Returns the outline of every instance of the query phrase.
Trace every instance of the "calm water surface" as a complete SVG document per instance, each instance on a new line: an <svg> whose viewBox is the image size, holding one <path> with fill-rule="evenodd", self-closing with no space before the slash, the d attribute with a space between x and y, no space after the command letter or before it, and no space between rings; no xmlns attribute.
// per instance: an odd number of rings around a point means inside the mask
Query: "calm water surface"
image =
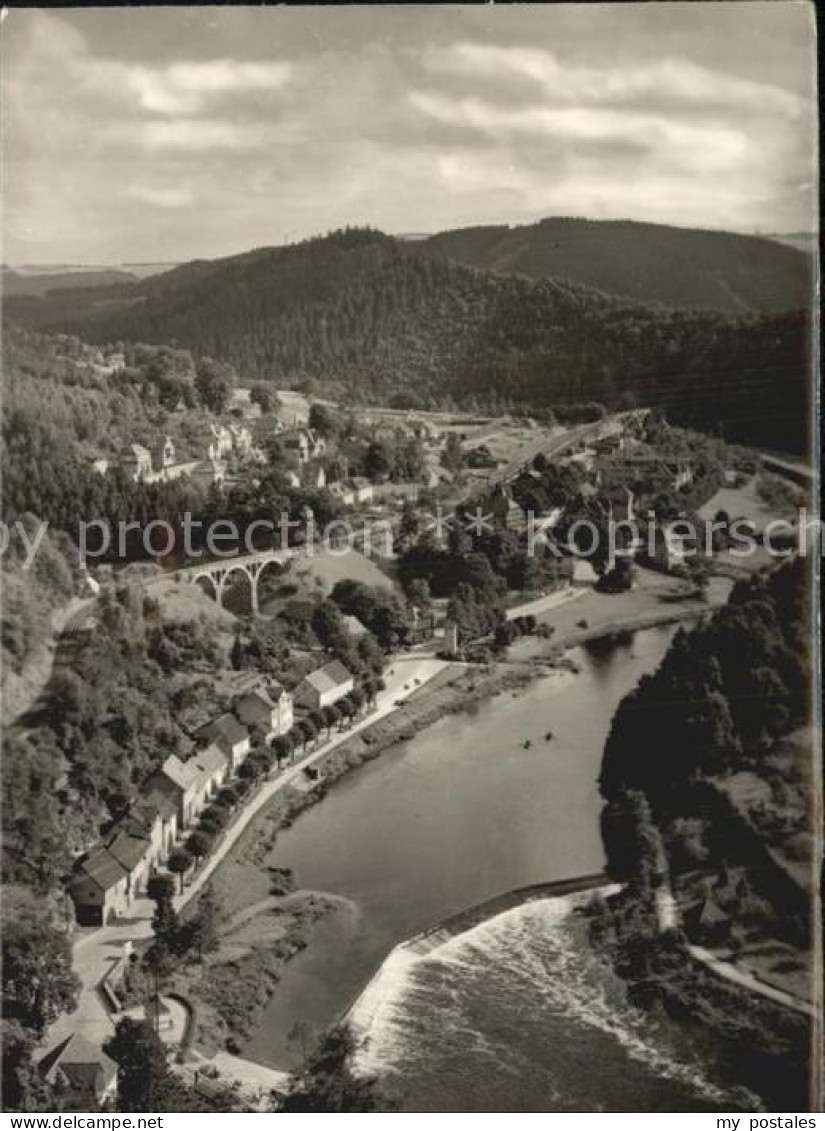
<svg viewBox="0 0 825 1131"><path fill-rule="evenodd" d="M258 1029L244 1049L248 1057L279 1067L298 1064L303 1040L324 1029L349 1007L395 945L435 921L515 887L599 871L605 863L599 830L600 801L597 782L604 741L617 703L662 657L675 631L673 627L643 631L623 646L579 648L570 653L582 671L567 681L544 678L516 698L506 693L461 714L448 717L338 782L323 801L299 817L293 827L280 834L267 863L292 868L301 887L333 892L349 901L323 924L306 951L290 962Z"/></svg>

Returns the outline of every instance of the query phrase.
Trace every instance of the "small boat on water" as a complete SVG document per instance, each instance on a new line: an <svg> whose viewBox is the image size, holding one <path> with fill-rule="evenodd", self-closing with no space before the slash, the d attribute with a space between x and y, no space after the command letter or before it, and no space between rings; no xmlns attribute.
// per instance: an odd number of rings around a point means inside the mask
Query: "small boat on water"
<svg viewBox="0 0 825 1131"><path fill-rule="evenodd" d="M522 747L524 749L529 749L532 745L532 741L528 739L523 742Z"/></svg>
<svg viewBox="0 0 825 1131"><path fill-rule="evenodd" d="M548 731L545 735L545 741L551 741L554 737L554 735L552 731Z"/></svg>

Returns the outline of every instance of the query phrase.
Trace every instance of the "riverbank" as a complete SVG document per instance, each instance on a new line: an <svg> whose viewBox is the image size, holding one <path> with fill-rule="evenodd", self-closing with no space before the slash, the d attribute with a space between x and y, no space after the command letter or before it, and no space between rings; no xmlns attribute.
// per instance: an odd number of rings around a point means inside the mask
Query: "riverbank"
<svg viewBox="0 0 825 1131"><path fill-rule="evenodd" d="M395 947L354 1004L346 1019L356 1043L354 1066L358 1072L379 1077L382 1089L404 1111L580 1111L593 1109L654 1111L759 1110L756 1097L718 1080L703 1050L685 1039L679 1026L632 1007L625 986L588 940L589 903L617 897L620 887L595 876L580 891L577 882L547 884L511 892L454 916Z"/></svg>
<svg viewBox="0 0 825 1131"><path fill-rule="evenodd" d="M318 782L298 779L271 797L212 874L211 886L222 912L218 949L202 964L194 964L176 974L172 988L193 1003L193 1045L209 1056L220 1047L236 1053L256 1025L289 960L306 947L323 921L349 914L345 901L325 893L298 891L273 896L271 889L281 887L284 878L265 862L281 831L289 827L299 814L322 799L337 780L448 715L470 710L474 705L503 694L517 695L540 678L552 680L556 689L574 677L568 670L555 669L551 658L526 665L477 667L458 664L447 665L391 712L343 740L313 763Z"/></svg>
<svg viewBox="0 0 825 1131"><path fill-rule="evenodd" d="M811 1036L809 1019L751 988L720 977L694 954L681 931L674 929L662 931L655 893L646 883L635 881L605 900L594 901L588 909L590 944L624 983L630 1001L647 1014L680 1027L686 1045L712 1067L714 1074L732 1088L740 1087L759 1097L768 1110L807 1110Z"/></svg>
<svg viewBox="0 0 825 1131"><path fill-rule="evenodd" d="M192 979L187 988L207 1020L196 1026L196 1042L235 1048L254 1030L290 959L309 944L320 929L333 933L336 921L352 912L338 904L323 904L316 893L302 907L303 893L297 891L275 948L267 944L272 935L272 907L265 910L271 881L267 860L281 832L290 827L297 815L321 800L333 784L349 773L448 716L472 711L498 696L520 697L540 679L552 679L554 692L575 678L565 651L579 641L629 632L628 620L617 618L609 623L567 634L562 640L530 638L538 653L522 660L514 649L514 659L488 665L447 664L396 708L357 733L342 737L337 746L314 762L318 781L297 780L267 801L213 876L212 885L229 923L242 912L245 916L244 940L248 950L238 962L228 958L215 963L209 978ZM650 611L635 616L632 627L647 628L705 614L707 606L697 602L697 607ZM216 984L229 980L234 987L230 996L214 988ZM543 733L532 736L534 745Z"/></svg>

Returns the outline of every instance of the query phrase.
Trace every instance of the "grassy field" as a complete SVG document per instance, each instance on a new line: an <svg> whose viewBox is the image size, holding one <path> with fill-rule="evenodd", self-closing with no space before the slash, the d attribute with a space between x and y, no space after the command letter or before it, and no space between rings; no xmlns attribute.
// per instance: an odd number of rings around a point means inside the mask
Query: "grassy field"
<svg viewBox="0 0 825 1131"><path fill-rule="evenodd" d="M648 569L637 568L637 579L635 588L629 592L618 594L602 594L590 589L566 603L539 614L536 620L555 629L552 642L563 644L568 637L576 637L584 629L593 630L603 627L607 632L625 626L633 627L634 622L657 615L675 615L684 609L697 607L697 600L689 596L690 588L683 581ZM708 608L725 600L730 589L731 582L723 578L713 578L710 582L706 604ZM511 649L511 656L516 659L523 658L537 646L529 639L514 645Z"/></svg>

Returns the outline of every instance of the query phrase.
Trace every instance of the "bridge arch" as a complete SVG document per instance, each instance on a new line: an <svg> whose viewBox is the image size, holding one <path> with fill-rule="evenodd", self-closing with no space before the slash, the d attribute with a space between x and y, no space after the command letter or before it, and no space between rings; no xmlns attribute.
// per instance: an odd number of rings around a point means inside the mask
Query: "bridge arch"
<svg viewBox="0 0 825 1131"><path fill-rule="evenodd" d="M229 584L232 577L239 574L243 575L249 583L250 591L251 610L253 615L258 615L258 599L257 580L259 570L254 562L249 564L243 562L230 560L221 569L220 574L218 603L222 608L223 590Z"/></svg>

